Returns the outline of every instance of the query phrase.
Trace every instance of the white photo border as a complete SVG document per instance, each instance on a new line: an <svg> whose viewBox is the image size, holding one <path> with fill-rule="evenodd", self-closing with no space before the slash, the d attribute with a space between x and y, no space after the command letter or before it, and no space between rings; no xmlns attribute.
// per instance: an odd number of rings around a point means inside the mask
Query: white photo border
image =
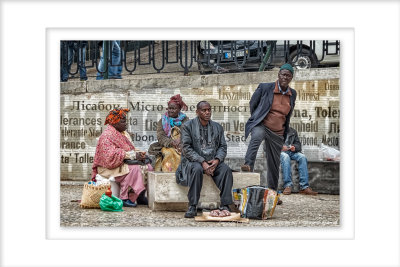
<svg viewBox="0 0 400 267"><path fill-rule="evenodd" d="M2 1L0 6L1 34L1 160L1 266L125 266L133 264L140 266L169 266L206 265L223 266L259 266L267 264L271 266L399 266L399 165L399 50L399 30L400 4L395 1L319 1L281 1L216 2L186 3L182 1L165 2L91 1ZM85 30L89 30L98 36L103 33L103 28L112 29L108 39L156 39L190 39L171 35L172 31L183 25L189 30L203 26L204 36L209 36L216 31L218 40L225 36L241 36L244 40L260 31L278 30L277 34L289 34L295 39L301 39L308 30L326 31L326 36L336 30L347 33L354 37L351 47L341 43L341 108L342 118L341 147L350 147L354 150L344 148L341 169L341 209L354 214L341 214L341 229L335 233L324 233L314 229L270 229L263 231L249 229L239 233L252 240L207 240L195 237L200 232L202 236L211 233L190 229L168 229L178 235L185 236L192 240L163 239L161 231L152 229L90 229L71 231L52 229L59 203L53 182L59 183L57 161L59 157L54 148L59 148L58 129L54 132L55 115L59 110L59 67L53 68L55 56L59 55L53 44L53 35L75 29L77 39L88 39ZM382 40L389 46L381 49L385 52L390 51L390 57L375 55L380 65L375 68L371 67L371 44L375 40ZM215 19L216 11L224 11L231 15L231 10L242 11L251 8L252 12L239 20ZM142 38L122 38L118 29L127 30L126 24L143 32ZM392 89L383 103L376 93L389 80ZM141 232L140 240L116 240L133 232ZM242 256L212 257L221 254L221 248L227 248L225 255L231 255L234 249L239 250ZM132 253L132 261L127 257L115 257L115 249ZM102 14L110 14L114 11L117 19L99 20ZM21 69L19 63L28 60L31 68ZM23 130L20 119L14 118L23 109ZM150 19L140 10L152 10ZM394 149L387 155L387 141ZM163 16L164 10L169 11L167 21ZM394 138L379 138L383 133ZM306 16L293 16L289 11ZM19 161L27 154L29 160ZM275 231L280 233L279 238L273 236ZM272 234L257 239L266 232ZM87 241L89 235L97 239ZM201 35L191 39L203 39ZM316 26L315 17L320 17ZM353 92L344 92L346 87ZM250 259L250 255L261 255ZM140 28L145 26L159 29ZM78 10L88 10L81 14ZM216 22L220 28L214 28Z"/></svg>
<svg viewBox="0 0 400 267"><path fill-rule="evenodd" d="M48 239L98 239L100 235L102 239L225 239L352 239L354 235L354 170L340 172L340 203L348 203L341 206L340 227L303 228L305 227L247 228L222 227L217 229L189 227L181 228L145 227L112 229L113 228L104 228L93 230L87 227L60 227L60 220L59 193L59 181L48 177L60 177L59 148L59 116L58 112L53 112L48 124L49 160L48 165L49 169L47 182L49 186L48 195L49 202L54 203L47 212L48 230ZM294 40L298 39L309 40L341 40L341 46L347 49L341 49L341 76L344 72L348 77L345 82L341 81L341 99L346 99L347 106L341 104L341 136L346 137L341 139L342 154L341 169L348 170L349 166L354 166L354 112L353 108L354 104L354 78L354 29L295 29L301 33L293 34L294 29L274 29L270 28L252 29L209 29L205 31L201 29L187 29L171 28L167 30L170 40L172 35L178 40L182 40L186 37L192 40L200 36L200 40L207 39L211 40L222 36L221 31L229 33L222 39L259 39L264 35L271 36L273 40ZM47 93L52 101L48 101L49 110L59 110L59 79L57 67L59 66L59 40L80 39L75 37L81 35L91 40L104 39L111 39L110 34L118 34L118 39L127 41L131 35L140 40L156 39L157 31L144 28L142 29L103 29L92 34L90 29L47 29L47 54L49 65L47 69L47 76L49 83L47 87ZM247 34L246 38L241 37Z"/></svg>

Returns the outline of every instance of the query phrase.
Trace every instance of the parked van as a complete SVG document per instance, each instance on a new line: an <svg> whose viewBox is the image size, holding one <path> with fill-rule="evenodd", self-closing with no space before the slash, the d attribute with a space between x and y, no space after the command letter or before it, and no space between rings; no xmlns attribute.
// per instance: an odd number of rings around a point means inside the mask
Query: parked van
<svg viewBox="0 0 400 267"><path fill-rule="evenodd" d="M236 41L199 41L197 60L200 72L204 73L208 71L221 72L251 70L258 70L269 48L272 46L272 53L265 68L271 68L279 66L289 61L296 69L306 69L318 67L335 66L339 66L340 62L340 41L336 40L263 40L238 40Z"/></svg>
<svg viewBox="0 0 400 267"><path fill-rule="evenodd" d="M272 65L280 65L285 62L281 60L285 58L285 54L289 55L290 62L295 68L300 69L308 69L313 67L330 66L339 66L340 62L340 40L294 40L290 41L276 41L276 52L272 54Z"/></svg>

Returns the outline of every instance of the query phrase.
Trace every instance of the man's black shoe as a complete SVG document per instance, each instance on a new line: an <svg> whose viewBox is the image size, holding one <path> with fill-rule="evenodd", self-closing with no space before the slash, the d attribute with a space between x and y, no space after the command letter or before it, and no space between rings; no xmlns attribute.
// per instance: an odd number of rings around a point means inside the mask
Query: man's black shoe
<svg viewBox="0 0 400 267"><path fill-rule="evenodd" d="M196 206L190 205L192 206L189 206L188 210L185 214L184 217L187 218L195 218L193 217L197 216L197 211Z"/></svg>
<svg viewBox="0 0 400 267"><path fill-rule="evenodd" d="M225 206L220 206L219 209L222 210L226 210L230 212L231 212L231 210L228 205L223 205Z"/></svg>

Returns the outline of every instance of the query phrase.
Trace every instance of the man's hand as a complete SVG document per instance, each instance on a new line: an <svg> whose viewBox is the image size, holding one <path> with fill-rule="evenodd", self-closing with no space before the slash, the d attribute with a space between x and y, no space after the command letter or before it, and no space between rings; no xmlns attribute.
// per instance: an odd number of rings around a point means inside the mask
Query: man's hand
<svg viewBox="0 0 400 267"><path fill-rule="evenodd" d="M287 151L291 149L291 146L289 146L283 145L282 150L283 151Z"/></svg>
<svg viewBox="0 0 400 267"><path fill-rule="evenodd" d="M295 150L295 146L291 146L290 149L293 153Z"/></svg>
<svg viewBox="0 0 400 267"><path fill-rule="evenodd" d="M207 164L211 164L209 166L210 174L208 175L213 176L214 174L214 172L220 161L218 160L220 159L215 159L207 162L209 163Z"/></svg>
<svg viewBox="0 0 400 267"><path fill-rule="evenodd" d="M202 164L203 169L204 173L211 176L210 173L210 165L205 161L203 161Z"/></svg>

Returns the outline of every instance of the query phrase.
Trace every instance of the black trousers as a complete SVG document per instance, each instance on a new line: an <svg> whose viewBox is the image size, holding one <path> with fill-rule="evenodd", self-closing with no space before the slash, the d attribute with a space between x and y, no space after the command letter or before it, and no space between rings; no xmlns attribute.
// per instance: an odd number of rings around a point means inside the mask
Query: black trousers
<svg viewBox="0 0 400 267"><path fill-rule="evenodd" d="M267 179L268 187L272 189L277 190L278 186L279 173L280 161L280 155L284 141L283 137L276 134L269 129L261 123L252 129L251 134L251 138L245 158L245 164L249 165L253 172L256 157L259 147L264 140L264 151L266 159L267 171Z"/></svg>
<svg viewBox="0 0 400 267"><path fill-rule="evenodd" d="M214 176L211 177L218 188L219 188L220 192L221 205L229 205L233 203L232 193L233 179L232 172L230 168L223 162L216 167L214 172ZM189 170L188 182L189 190L188 195L189 205L197 205L200 198L200 193L202 188L203 182L203 169L202 165L198 162L189 162L187 168Z"/></svg>
<svg viewBox="0 0 400 267"><path fill-rule="evenodd" d="M265 138L264 146L264 150L265 156L267 160L267 181L269 189L277 190L278 188L279 173L280 161L280 156L281 152L284 142L283 136L279 136L271 131L266 127L267 138Z"/></svg>

